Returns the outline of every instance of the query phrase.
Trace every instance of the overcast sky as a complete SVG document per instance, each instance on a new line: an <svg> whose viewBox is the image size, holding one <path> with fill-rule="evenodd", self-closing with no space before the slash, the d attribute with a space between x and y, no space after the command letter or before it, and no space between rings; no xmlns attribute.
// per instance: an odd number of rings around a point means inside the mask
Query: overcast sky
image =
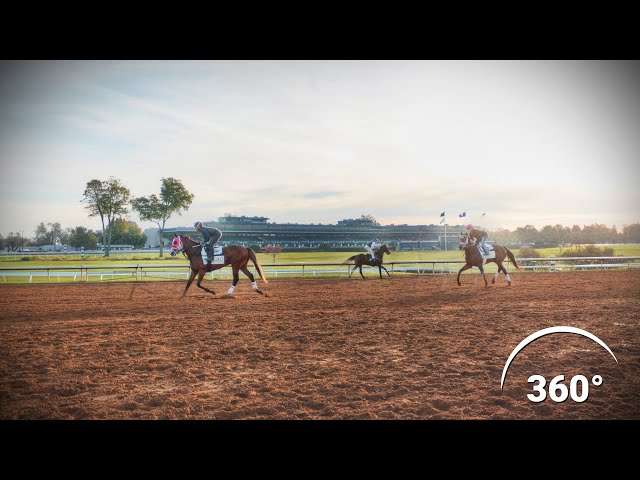
<svg viewBox="0 0 640 480"><path fill-rule="evenodd" d="M178 177L196 197L189 211L168 221L170 226L187 225L229 214L265 216L276 222L328 223L370 212L382 223L438 224L441 211L446 211L448 224L458 224L461 211L488 228L602 223L620 226L639 221L640 62L474 61L13 61L0 63L0 233L23 231L29 237L39 222L59 222L65 227L100 228L99 219L89 218L80 201L87 181L116 176L138 197L159 192L161 177ZM144 228L154 225L129 215Z"/></svg>

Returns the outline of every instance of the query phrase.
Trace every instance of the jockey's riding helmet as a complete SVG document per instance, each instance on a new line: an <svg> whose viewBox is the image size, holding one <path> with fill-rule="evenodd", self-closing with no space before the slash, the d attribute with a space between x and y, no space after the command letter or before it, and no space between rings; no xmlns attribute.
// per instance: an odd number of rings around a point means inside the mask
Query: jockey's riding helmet
<svg viewBox="0 0 640 480"><path fill-rule="evenodd" d="M472 230L473 228L472 224L467 224L466 227L467 230Z"/></svg>
<svg viewBox="0 0 640 480"><path fill-rule="evenodd" d="M194 225L194 229L195 228L197 229L202 227L202 223L200 221L196 221Z"/></svg>

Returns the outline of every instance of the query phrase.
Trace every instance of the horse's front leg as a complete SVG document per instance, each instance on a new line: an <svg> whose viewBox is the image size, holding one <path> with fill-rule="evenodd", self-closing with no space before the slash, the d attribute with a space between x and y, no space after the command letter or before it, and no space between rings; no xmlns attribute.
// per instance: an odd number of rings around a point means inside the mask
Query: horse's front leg
<svg viewBox="0 0 640 480"><path fill-rule="evenodd" d="M214 295L215 295L215 292L206 287L202 286L201 283L206 273L206 269L200 270L200 271L198 275L197 286L205 291Z"/></svg>
<svg viewBox="0 0 640 480"><path fill-rule="evenodd" d="M365 279L365 278L362 271L362 264L360 264L359 267L359 271L363 279Z"/></svg>
<svg viewBox="0 0 640 480"><path fill-rule="evenodd" d="M460 270L458 273L457 278L457 282L459 286L461 286L460 279L460 274L464 271L470 268L472 268L472 266L468 264L465 264Z"/></svg>
<svg viewBox="0 0 640 480"><path fill-rule="evenodd" d="M389 277L390 277L390 274L387 269L383 266L380 267L386 272Z"/></svg>
<svg viewBox="0 0 640 480"><path fill-rule="evenodd" d="M184 298L186 295L186 293L193 281L196 275L196 271L192 269L191 272L190 278L189 278L185 288L180 298Z"/></svg>

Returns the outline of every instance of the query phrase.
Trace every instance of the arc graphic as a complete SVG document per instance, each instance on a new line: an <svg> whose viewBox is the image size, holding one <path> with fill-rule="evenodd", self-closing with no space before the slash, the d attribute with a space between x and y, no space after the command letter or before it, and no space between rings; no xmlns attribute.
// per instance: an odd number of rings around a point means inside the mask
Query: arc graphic
<svg viewBox="0 0 640 480"><path fill-rule="evenodd" d="M508 369L511 363L519 352L536 339L549 334L558 333L570 333L582 335L596 342L604 348L613 356L614 360L618 363L618 360L610 349L601 339L587 331L579 328L567 326L557 326L553 327L549 327L538 331L530 335L520 342L511 353L506 362L503 371L501 381L501 390L502 390Z"/></svg>

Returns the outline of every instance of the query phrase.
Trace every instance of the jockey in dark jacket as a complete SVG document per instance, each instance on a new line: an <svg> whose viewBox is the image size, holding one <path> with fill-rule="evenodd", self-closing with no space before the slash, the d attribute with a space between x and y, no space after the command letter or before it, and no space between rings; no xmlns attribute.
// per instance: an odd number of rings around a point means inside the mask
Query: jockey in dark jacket
<svg viewBox="0 0 640 480"><path fill-rule="evenodd" d="M208 260L207 265L210 266L213 259L213 248L217 241L221 238L222 234L219 229L215 228L204 227L200 221L196 221L194 225L196 231L202 234L204 238L204 243L207 254Z"/></svg>
<svg viewBox="0 0 640 480"><path fill-rule="evenodd" d="M475 239L480 252L483 258L483 265L487 259L490 254L486 242L488 238L488 234L484 231L475 229L470 223L466 227L467 233L470 239Z"/></svg>

